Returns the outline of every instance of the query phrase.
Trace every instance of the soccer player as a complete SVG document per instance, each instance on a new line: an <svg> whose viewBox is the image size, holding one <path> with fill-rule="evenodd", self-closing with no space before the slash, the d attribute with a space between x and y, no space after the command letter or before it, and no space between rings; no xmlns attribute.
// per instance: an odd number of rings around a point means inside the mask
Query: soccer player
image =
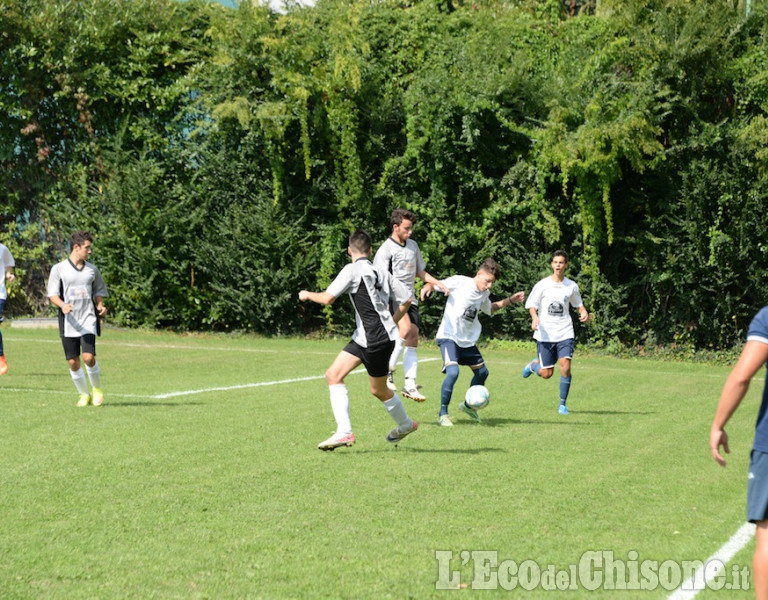
<svg viewBox="0 0 768 600"><path fill-rule="evenodd" d="M452 276L442 281L449 291L441 323L437 333L436 340L443 358L445 376L441 389L441 405L437 423L442 426L454 426L448 410L454 387L459 375L459 365L469 366L473 373L470 385L484 385L489 373L480 351L476 345L481 333L481 325L478 317L480 311L490 315L514 302L522 302L525 296L524 292L518 292L513 295L494 302L490 302L490 290L494 282L501 278L500 266L492 259L486 259L481 265L474 277L458 275ZM459 408L477 423L481 422L476 410L462 402Z"/></svg>
<svg viewBox="0 0 768 600"><path fill-rule="evenodd" d="M329 306L343 293L348 293L354 307L357 326L352 339L338 355L326 372L326 380L329 387L331 407L337 424L336 433L318 445L319 450L332 450L341 446L352 446L356 440L351 426L348 391L344 379L354 369L362 363L368 372L372 394L380 400L397 425L386 437L388 442L396 444L418 428L418 423L410 418L398 395L389 389L386 382L389 358L392 352L397 331L396 323L407 311L411 302L408 290L388 272L374 266L370 260L372 241L367 231L357 230L349 236L347 252L353 261L343 268L325 292L299 291L299 301L310 301ZM393 316L389 310L389 301L393 299L398 308Z"/></svg>
<svg viewBox="0 0 768 600"><path fill-rule="evenodd" d="M103 303L103 299L108 296L106 285L99 270L87 260L91 256L93 240L89 232L79 231L70 236L71 251L67 259L54 265L48 279L47 294L52 304L58 307L59 327L61 339L73 382L80 395L76 406L83 407L92 404L99 407L105 399L101 387L100 369L96 359L95 341L100 332L99 318L106 315L107 310ZM84 374L80 360L81 350L85 369ZM93 390L89 390L89 380Z"/></svg>
<svg viewBox="0 0 768 600"><path fill-rule="evenodd" d="M13 270L15 263L14 259L9 249L4 245L0 243L0 324L3 320L3 314L4 306L7 299L7 290L5 282L6 278L10 282L14 281L15 277ZM0 331L0 376L5 375L8 371L8 367L4 352L2 333Z"/></svg>
<svg viewBox="0 0 768 600"><path fill-rule="evenodd" d="M555 364L559 363L560 373L560 403L558 409L559 414L568 415L569 410L566 404L572 380L571 369L572 358L575 346L575 333L569 307L576 308L579 312L579 322L585 323L591 318L583 303L577 283L564 275L568 265L567 252L557 249L553 254L551 262L553 274L539 281L534 287L525 304L531 316L531 327L534 332L533 336L537 343L538 358L533 360L524 367L522 372L524 379L535 373L545 380L553 376Z"/></svg>
<svg viewBox="0 0 768 600"><path fill-rule="evenodd" d="M752 379L762 367L768 366L768 305L757 313L749 326L746 343L736 364L725 382L710 432L710 447L714 458L722 467L726 466L726 461L720 453L721 445L725 453L730 452L725 426L742 401L748 390ZM768 379L766 381L758 414L750 461L747 488L747 520L756 524L756 546L753 558L753 573L756 598L768 598Z"/></svg>
<svg viewBox="0 0 768 600"><path fill-rule="evenodd" d="M415 293L415 278L418 277L426 282L438 287L447 295L448 289L425 270L426 264L415 241L411 239L413 228L416 218L415 214L409 210L395 209L391 215L392 234L380 247L374 257L374 265L385 269L406 286L411 294L411 304L407 313L398 323L399 334L396 339L394 349L390 357L387 378L387 386L394 392L397 388L394 379L394 372L401 353L403 357L404 385L401 391L402 395L418 402L422 402L427 399L419 390L416 381L418 368L417 351L419 339L420 318L417 297ZM390 309L393 313L397 308L391 305Z"/></svg>

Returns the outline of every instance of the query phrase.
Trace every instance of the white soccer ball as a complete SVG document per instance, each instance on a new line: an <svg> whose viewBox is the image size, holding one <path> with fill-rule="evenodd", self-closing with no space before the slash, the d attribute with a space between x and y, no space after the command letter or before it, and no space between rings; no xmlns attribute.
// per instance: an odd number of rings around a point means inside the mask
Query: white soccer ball
<svg viewBox="0 0 768 600"><path fill-rule="evenodd" d="M484 385L473 385L467 391L465 397L465 404L470 407L476 410L482 409L489 404L490 396L489 390Z"/></svg>

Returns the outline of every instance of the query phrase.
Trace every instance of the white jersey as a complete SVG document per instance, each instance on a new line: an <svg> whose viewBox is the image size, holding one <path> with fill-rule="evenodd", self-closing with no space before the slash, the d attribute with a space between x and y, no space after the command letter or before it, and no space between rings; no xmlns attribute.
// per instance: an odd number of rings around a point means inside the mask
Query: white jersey
<svg viewBox="0 0 768 600"><path fill-rule="evenodd" d="M7 299L6 276L6 267L14 267L15 265L14 259L9 249L4 245L0 243L0 277L2 278L0 281L0 300Z"/></svg>
<svg viewBox="0 0 768 600"><path fill-rule="evenodd" d="M539 320L538 329L534 331L533 337L538 341L547 342L558 342L576 337L570 312L570 307L580 308L583 304L578 285L576 282L566 277L562 282L557 282L550 276L539 281L534 287L524 304L527 309L536 308Z"/></svg>
<svg viewBox="0 0 768 600"><path fill-rule="evenodd" d="M456 274L442 281L451 291L447 298L442 320L437 333L437 339L448 339L454 341L459 347L466 348L476 345L481 333L481 326L478 316L480 311L491 314L490 290L483 292L479 290L473 278Z"/></svg>
<svg viewBox="0 0 768 600"><path fill-rule="evenodd" d="M390 273L399 281L404 284L411 293L412 304L417 305L418 299L415 293L415 280L417 273L424 271L426 266L417 243L409 238L404 245L390 237L383 243L374 256L374 265L381 268Z"/></svg>
<svg viewBox="0 0 768 600"><path fill-rule="evenodd" d="M94 301L95 296L108 297L106 285L98 269L92 264L86 261L81 269L77 269L69 258L56 264L52 269L48 280L47 293L48 297L58 296L66 303L70 303L74 306L70 313L63 315L60 310L60 333L62 337L80 337L85 334L98 334L98 324Z"/></svg>
<svg viewBox="0 0 768 600"><path fill-rule="evenodd" d="M355 308L356 322L356 329L351 339L364 348L373 348L394 340L398 334L397 326L389 310L390 295L397 305L405 304L410 297L410 293L403 284L398 281L389 273L382 269L375 267L368 258L360 258L342 269L326 291L335 298L347 292Z"/></svg>

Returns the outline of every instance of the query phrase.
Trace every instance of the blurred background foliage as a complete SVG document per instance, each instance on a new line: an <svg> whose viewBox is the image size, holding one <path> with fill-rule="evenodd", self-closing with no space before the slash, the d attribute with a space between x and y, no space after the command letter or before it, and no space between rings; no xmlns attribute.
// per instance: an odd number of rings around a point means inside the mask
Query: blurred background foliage
<svg viewBox="0 0 768 600"><path fill-rule="evenodd" d="M319 0L311 7L288 3L284 14L245 0L236 9L202 1L150 0L4 0L0 13L0 237L16 256L18 277L5 310L11 316L46 314L45 283L50 266L67 254L69 233L80 228L95 234L94 259L110 287L110 318L118 325L186 330L245 330L268 334L350 331L351 306L342 300L331 310L297 303L298 289L323 289L346 261L345 236L355 228L369 229L378 245L389 233L389 211L398 206L417 212L415 235L433 275L473 274L484 257L493 256L504 268L494 296L528 289L549 271L550 252L560 247L571 254L570 275L578 281L595 322L578 330L581 340L604 346L672 345L690 349L722 349L741 342L752 314L767 302L768 190L768 8L765 1L711 3L698 0ZM501 338L529 338L529 321L524 311L506 311L484 322L485 334ZM425 336L435 334L443 303L433 299L423 306Z"/></svg>

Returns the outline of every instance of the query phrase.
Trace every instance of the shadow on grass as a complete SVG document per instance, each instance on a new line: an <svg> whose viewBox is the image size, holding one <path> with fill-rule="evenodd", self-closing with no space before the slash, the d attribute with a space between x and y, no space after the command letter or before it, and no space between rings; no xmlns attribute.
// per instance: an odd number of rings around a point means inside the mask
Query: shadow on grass
<svg viewBox="0 0 768 600"><path fill-rule="evenodd" d="M513 424L516 425L552 425L575 426L590 426L594 423L574 421L565 418L549 420L531 419L497 418L490 418L488 419L484 419L481 425L495 427Z"/></svg>
<svg viewBox="0 0 768 600"><path fill-rule="evenodd" d="M579 410L573 412L574 415L584 414L607 415L647 415L656 414L656 411L631 411L609 410Z"/></svg>
<svg viewBox="0 0 768 600"><path fill-rule="evenodd" d="M111 401L107 400L100 408L118 407L172 407L195 406L203 405L203 403L197 402L166 402L144 401L139 401L129 402L125 401L119 402Z"/></svg>
<svg viewBox="0 0 768 600"><path fill-rule="evenodd" d="M460 454L471 454L473 455L491 452L504 453L508 453L506 449L488 447L482 448L419 448L403 445L394 446L384 450L379 449L361 450L357 450L349 452L350 455L355 454L363 454L374 453L378 454L389 451L409 452L420 453L437 453Z"/></svg>

